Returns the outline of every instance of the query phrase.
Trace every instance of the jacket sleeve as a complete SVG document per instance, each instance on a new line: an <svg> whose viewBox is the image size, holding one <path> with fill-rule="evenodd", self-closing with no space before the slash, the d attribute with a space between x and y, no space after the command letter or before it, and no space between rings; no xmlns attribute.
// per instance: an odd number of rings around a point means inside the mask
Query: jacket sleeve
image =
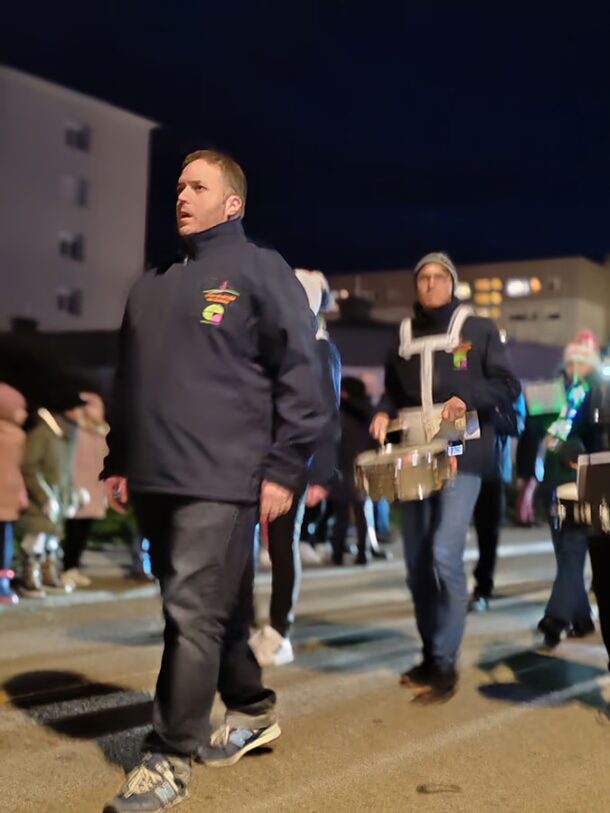
<svg viewBox="0 0 610 813"><path fill-rule="evenodd" d="M55 498L54 489L44 478L41 469L43 463L47 455L47 436L42 426L38 425L28 432L24 452L22 467L22 475L30 499L38 508L42 508Z"/></svg>
<svg viewBox="0 0 610 813"><path fill-rule="evenodd" d="M489 323L489 329L482 339L486 343L483 358L483 377L472 377L469 381L465 381L463 389L456 390L455 394L464 401L469 409L484 412L492 412L497 406L504 407L511 407L521 392L520 385L513 372L506 348L502 342L498 331L493 323Z"/></svg>
<svg viewBox="0 0 610 813"><path fill-rule="evenodd" d="M113 476L125 476L127 468L127 435L126 431L127 389L127 358L130 329L129 322L129 303L127 303L122 321L119 338L117 366L108 414L109 431L106 437L108 452L104 460L104 465L99 477L100 481Z"/></svg>
<svg viewBox="0 0 610 813"><path fill-rule="evenodd" d="M313 462L309 476L310 483L329 488L336 473L337 465L338 446L341 435L341 424L338 406L340 395L335 386L335 381L339 387L340 376L335 368L340 364L338 358L334 360L331 346L328 341L321 339L316 341L316 345L321 367L321 390L322 398L329 411L329 417L314 449Z"/></svg>
<svg viewBox="0 0 610 813"><path fill-rule="evenodd" d="M271 380L274 412L274 429L272 446L264 465L263 478L294 491L304 487L307 477L307 465L317 442L330 418L331 407L322 400L320 389L321 372L315 345L315 321L303 289L289 266L275 252L261 251L260 290L260 342L262 362Z"/></svg>

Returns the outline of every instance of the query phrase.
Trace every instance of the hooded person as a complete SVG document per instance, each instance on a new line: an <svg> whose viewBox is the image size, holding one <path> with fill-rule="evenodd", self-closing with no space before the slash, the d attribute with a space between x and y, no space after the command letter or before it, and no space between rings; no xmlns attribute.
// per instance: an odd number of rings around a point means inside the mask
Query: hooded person
<svg viewBox="0 0 610 813"><path fill-rule="evenodd" d="M323 325L320 314L328 305L330 291L327 280L320 272L297 269L295 273L306 293L310 309L316 321L316 343L320 392L330 417L318 439L308 471L308 483L304 492L295 499L289 512L269 523L267 537L272 576L269 623L253 634L250 640L250 646L260 666L285 665L295 660L289 636L295 617L295 609L300 590L302 563L321 564L318 556L308 543L299 544L301 527L306 506L314 507L326 499L335 476L340 428L337 406L340 375L340 358Z"/></svg>
<svg viewBox="0 0 610 813"><path fill-rule="evenodd" d="M538 490L548 518L555 553L557 570L550 597L538 626L546 645L551 648L557 645L564 634L580 638L594 631L594 627L584 576L588 542L587 527L567 523L562 526L557 517L558 497L565 501L576 502L576 469L579 455L595 449L597 430L592 414L596 393L600 385L600 348L596 336L589 330L581 330L565 348L563 358L566 389L566 403L560 414L548 429L544 443L544 478Z"/></svg>
<svg viewBox="0 0 610 813"><path fill-rule="evenodd" d="M483 477L496 466L496 449L493 416L497 409L510 406L521 392L497 328L491 320L478 317L470 306L460 303L455 294L458 278L456 267L447 254L436 252L424 256L414 268L416 299L413 318L402 320L397 348L388 357L385 370L385 394L371 426L372 436L384 444L390 418L406 410L403 416L414 431L428 435L439 416L450 424L464 417L467 411L477 411L480 427L480 439L464 443L464 454L458 458L457 476L445 488L426 499L402 504L403 541L409 586L413 596L417 623L423 646L423 660L404 674L401 682L414 691L416 701L422 703L441 702L450 698L457 689L459 651L464 631L468 600L463 558L467 532Z"/></svg>
<svg viewBox="0 0 610 813"><path fill-rule="evenodd" d="M63 533L65 520L75 515L81 502L73 482L73 465L82 400L69 386L62 390L58 388L48 397L53 409L42 407L37 411L32 426L27 433L22 471L30 502L18 521L23 535L21 546L24 559L20 589L22 596L30 598L44 598L47 590L58 592L68 591L60 579L59 543Z"/></svg>

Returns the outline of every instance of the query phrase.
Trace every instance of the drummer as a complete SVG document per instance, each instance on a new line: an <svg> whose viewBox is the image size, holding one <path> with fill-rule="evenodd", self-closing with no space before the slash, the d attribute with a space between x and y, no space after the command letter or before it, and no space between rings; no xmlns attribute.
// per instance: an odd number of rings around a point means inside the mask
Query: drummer
<svg viewBox="0 0 610 813"><path fill-rule="evenodd" d="M388 357L385 373L385 393L371 426L371 434L381 443L385 442L389 422L401 409L419 407L425 416L431 413L436 405L442 405L442 418L451 421L464 417L467 411L477 410L481 432L480 439L467 442L458 464L458 475L445 489L424 500L404 503L402 507L404 553L408 571L407 582L413 597L418 630L422 640L422 661L404 674L400 682L414 690L416 702L427 704L447 701L455 693L458 681L457 661L464 630L468 599L463 557L467 532L483 476L495 470L495 439L492 417L495 410L513 403L520 391L498 331L491 320L477 317L469 306L461 304L455 295L458 277L453 261L444 253L431 253L422 258L415 267L416 305L413 319L405 319L401 325L399 348Z"/></svg>

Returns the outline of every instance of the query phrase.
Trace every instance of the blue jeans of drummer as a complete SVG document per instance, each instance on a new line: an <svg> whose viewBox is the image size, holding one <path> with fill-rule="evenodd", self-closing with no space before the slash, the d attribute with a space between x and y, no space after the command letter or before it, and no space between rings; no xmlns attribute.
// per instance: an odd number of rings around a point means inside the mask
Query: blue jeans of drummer
<svg viewBox="0 0 610 813"><path fill-rule="evenodd" d="M481 477L463 472L438 493L425 500L404 503L402 509L404 554L407 567L407 584L412 594L418 630L422 640L424 660L433 661L442 671L455 668L464 631L468 602L467 584L463 558L468 529L481 485Z"/></svg>

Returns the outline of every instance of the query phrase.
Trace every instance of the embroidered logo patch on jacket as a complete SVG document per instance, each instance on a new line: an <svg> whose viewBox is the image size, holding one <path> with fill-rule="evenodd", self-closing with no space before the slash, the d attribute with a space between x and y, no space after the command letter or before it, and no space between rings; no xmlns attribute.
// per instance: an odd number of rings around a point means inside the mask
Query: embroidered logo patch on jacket
<svg viewBox="0 0 610 813"><path fill-rule="evenodd" d="M453 350L453 366L455 370L468 370L468 356L473 346L471 342L462 342Z"/></svg>
<svg viewBox="0 0 610 813"><path fill-rule="evenodd" d="M203 291L203 293L206 304L201 313L201 323L211 325L219 325L223 320L228 307L239 298L240 293L229 288L226 282L218 288Z"/></svg>

